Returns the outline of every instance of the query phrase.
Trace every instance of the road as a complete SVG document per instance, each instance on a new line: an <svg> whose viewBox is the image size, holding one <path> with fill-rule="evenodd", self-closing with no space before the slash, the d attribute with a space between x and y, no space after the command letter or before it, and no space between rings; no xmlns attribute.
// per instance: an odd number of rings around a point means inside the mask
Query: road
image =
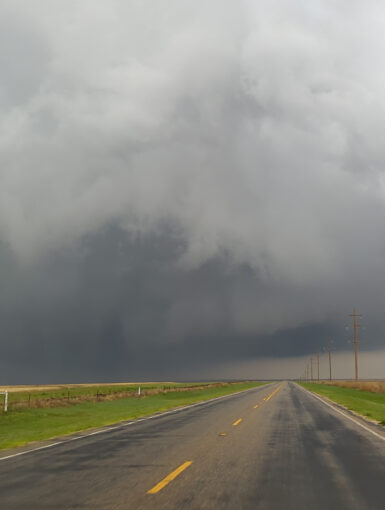
<svg viewBox="0 0 385 510"><path fill-rule="evenodd" d="M32 510L106 509L111 510L241 509L266 510L272 509L383 510L385 506L385 440L370 425L366 429L291 382L271 384L232 396L164 415L15 457L0 460L0 509L5 510L25 509Z"/></svg>

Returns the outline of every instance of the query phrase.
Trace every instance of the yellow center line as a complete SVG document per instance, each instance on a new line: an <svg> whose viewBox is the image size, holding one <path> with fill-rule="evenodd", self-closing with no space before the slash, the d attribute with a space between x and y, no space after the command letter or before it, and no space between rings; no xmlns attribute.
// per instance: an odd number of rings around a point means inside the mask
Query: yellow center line
<svg viewBox="0 0 385 510"><path fill-rule="evenodd" d="M231 425L236 426L242 422L242 418L239 418L239 419L235 421L235 422Z"/></svg>
<svg viewBox="0 0 385 510"><path fill-rule="evenodd" d="M282 385L281 385L277 388L271 393L263 399L266 403L268 401L278 392ZM258 405L253 407L256 407L254 408L258 407Z"/></svg>
<svg viewBox="0 0 385 510"><path fill-rule="evenodd" d="M228 435L224 432L223 432L218 435L220 436L224 436Z"/></svg>
<svg viewBox="0 0 385 510"><path fill-rule="evenodd" d="M273 397L279 390L281 388L281 384L277 389L275 389L272 393L268 395L265 399L267 401Z"/></svg>
<svg viewBox="0 0 385 510"><path fill-rule="evenodd" d="M151 489L146 493L148 494L154 494L159 492L160 491L173 480L187 468L192 464L192 461L187 461L184 463L172 472L166 477L157 484Z"/></svg>
<svg viewBox="0 0 385 510"><path fill-rule="evenodd" d="M257 403L254 407L254 409L258 408L259 406Z"/></svg>

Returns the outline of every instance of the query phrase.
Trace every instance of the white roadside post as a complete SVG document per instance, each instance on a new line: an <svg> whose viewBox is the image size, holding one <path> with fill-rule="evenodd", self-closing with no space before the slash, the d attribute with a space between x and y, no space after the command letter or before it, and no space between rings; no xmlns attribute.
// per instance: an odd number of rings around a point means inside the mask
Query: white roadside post
<svg viewBox="0 0 385 510"><path fill-rule="evenodd" d="M141 388L139 385L138 392L138 396L141 396Z"/></svg>
<svg viewBox="0 0 385 510"><path fill-rule="evenodd" d="M0 394L3 394L5 396L4 401L4 412L7 412L8 406L8 390L7 390L0 392Z"/></svg>

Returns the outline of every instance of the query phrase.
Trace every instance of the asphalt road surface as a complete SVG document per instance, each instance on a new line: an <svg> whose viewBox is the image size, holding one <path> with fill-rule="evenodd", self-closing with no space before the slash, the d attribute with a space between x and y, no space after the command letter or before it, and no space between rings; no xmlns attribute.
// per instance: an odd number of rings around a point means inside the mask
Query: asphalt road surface
<svg viewBox="0 0 385 510"><path fill-rule="evenodd" d="M273 384L148 420L142 421L21 455L0 460L0 510L136 509L179 509L240 509L385 510L385 440L375 426L363 425L294 384L285 382Z"/></svg>

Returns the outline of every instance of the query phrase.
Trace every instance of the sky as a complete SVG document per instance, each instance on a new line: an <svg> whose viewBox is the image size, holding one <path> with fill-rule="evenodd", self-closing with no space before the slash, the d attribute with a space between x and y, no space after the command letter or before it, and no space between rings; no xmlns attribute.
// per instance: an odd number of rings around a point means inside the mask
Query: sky
<svg viewBox="0 0 385 510"><path fill-rule="evenodd" d="M330 336L340 378L354 376L351 317L354 306L361 314L360 347L363 377L385 377L385 58L385 5L382 1L214 0L75 0L0 0L0 384L147 380L300 377L310 356L324 349Z"/></svg>

